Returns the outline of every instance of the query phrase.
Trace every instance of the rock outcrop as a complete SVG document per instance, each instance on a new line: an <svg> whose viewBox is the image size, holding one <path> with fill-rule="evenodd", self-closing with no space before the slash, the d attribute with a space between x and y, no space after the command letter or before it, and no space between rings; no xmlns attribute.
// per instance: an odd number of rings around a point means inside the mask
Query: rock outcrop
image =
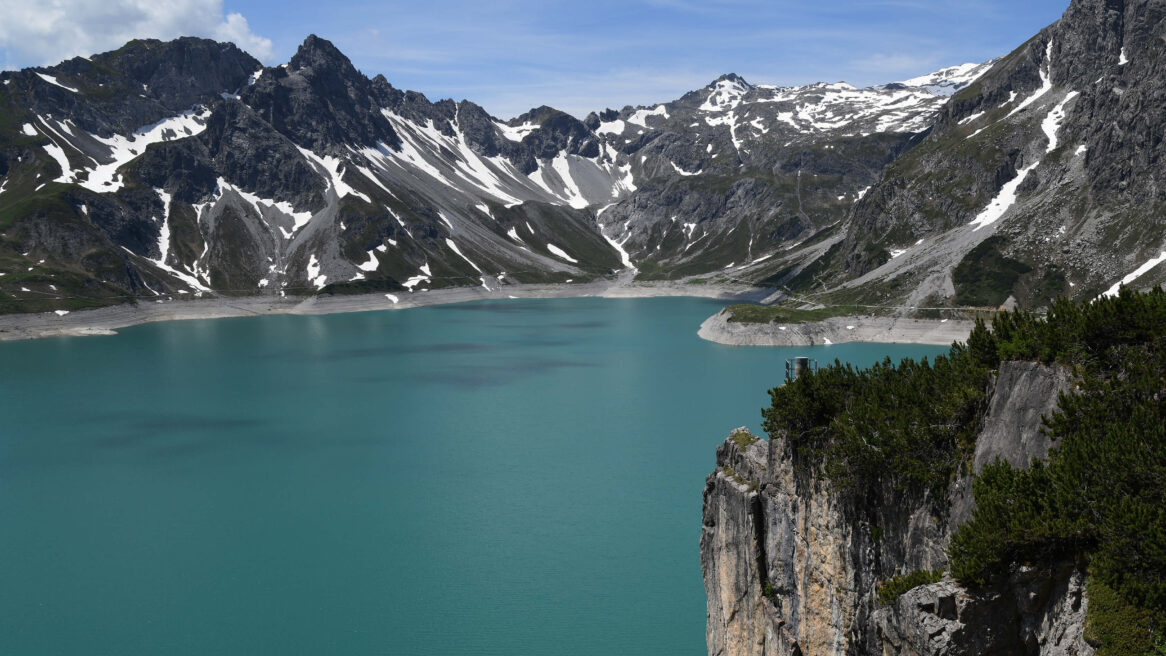
<svg viewBox="0 0 1166 656"><path fill-rule="evenodd" d="M767 441L736 432L717 449L717 470L706 479L701 546L702 569L708 598L707 641L711 656L887 654L1092 654L1082 635L1085 608L1083 573L1075 561L1043 568L1017 567L1004 581L986 590L969 590L949 577L908 591L888 605L878 601L877 585L893 576L919 570L945 570L948 565L946 549L953 531L970 515L970 472L950 486L946 498L884 490L870 498L857 499L805 467L786 439L779 435ZM1047 455L1049 444L1040 432L1041 416L1055 409L1059 394L1071 388L1070 374L1060 367L1022 362L1004 362L993 382L973 461L980 464L999 457L1021 465Z"/></svg>
<svg viewBox="0 0 1166 656"><path fill-rule="evenodd" d="M748 323L731 321L729 310L722 310L704 321L697 332L702 339L733 346L808 346L837 344L851 342L906 343L918 344L949 345L954 342L966 340L975 322L963 320L914 319L899 317L833 317L817 322L793 323Z"/></svg>

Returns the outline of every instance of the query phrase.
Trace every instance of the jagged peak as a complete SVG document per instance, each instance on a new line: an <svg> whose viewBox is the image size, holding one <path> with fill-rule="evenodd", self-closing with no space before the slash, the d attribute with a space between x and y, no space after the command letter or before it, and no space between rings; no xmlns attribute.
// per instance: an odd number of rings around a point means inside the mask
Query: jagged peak
<svg viewBox="0 0 1166 656"><path fill-rule="evenodd" d="M746 88L752 88L753 85L749 83L741 76L735 73L730 72L722 75L717 78L710 83L706 88L715 88L722 85L722 83L734 84L741 85Z"/></svg>
<svg viewBox="0 0 1166 656"><path fill-rule="evenodd" d="M541 124L545 122L549 119L561 115L566 115L562 111L547 105L542 105L532 109L521 115L510 120L508 124L512 126L530 123L537 124Z"/></svg>
<svg viewBox="0 0 1166 656"><path fill-rule="evenodd" d="M331 42L314 34L309 34L288 63L288 71L295 71L305 68L331 70L344 75L359 73L349 59Z"/></svg>

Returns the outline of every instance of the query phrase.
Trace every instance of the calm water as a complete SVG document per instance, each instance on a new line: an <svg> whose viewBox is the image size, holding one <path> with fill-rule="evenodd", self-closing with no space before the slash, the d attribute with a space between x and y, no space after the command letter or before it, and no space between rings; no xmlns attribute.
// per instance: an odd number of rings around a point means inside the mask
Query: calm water
<svg viewBox="0 0 1166 656"><path fill-rule="evenodd" d="M793 349L723 347L697 339L695 329L718 306L696 299L494 301L396 312L179 322L135 327L113 337L63 338L0 345L0 651L6 654L582 654L704 655L705 604L698 555L702 483L714 464L714 449L732 427L746 424L759 432L761 409ZM866 364L882 358L936 354L945 348L884 345L840 345L795 351Z"/></svg>

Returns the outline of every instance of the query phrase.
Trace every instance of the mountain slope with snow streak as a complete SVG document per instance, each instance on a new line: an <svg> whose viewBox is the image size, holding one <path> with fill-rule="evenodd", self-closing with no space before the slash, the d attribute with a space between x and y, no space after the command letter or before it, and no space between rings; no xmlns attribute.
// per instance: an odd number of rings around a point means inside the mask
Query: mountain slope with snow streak
<svg viewBox="0 0 1166 656"><path fill-rule="evenodd" d="M1158 136L1166 122L1166 109L1156 100L1166 88L1166 68L1159 65L1157 28L1166 22L1166 8L1146 0L1107 3L1103 0L1074 0L1061 18L1008 55L997 60L972 83L955 92L939 112L929 133L884 169L877 184L856 204L839 241L802 265L813 276L788 277L784 284L816 302L856 301L899 307L996 306L1048 307L1058 295L1087 299L1110 291L1124 279L1143 288L1166 282L1166 267L1151 265L1166 246L1166 172L1151 163L1166 157L1166 146ZM958 78L963 67L958 67L939 81ZM935 81L926 77L908 81L925 86Z"/></svg>
<svg viewBox="0 0 1166 656"><path fill-rule="evenodd" d="M267 68L233 46L197 39L134 42L116 51L43 69L2 73L1 99L14 120L0 128L0 248L14 258L0 284L5 311L84 307L132 298L214 294L296 295L323 292L417 291L433 287L581 280L634 268L643 277L674 277L706 272L741 273L727 262L762 264L782 248L839 222L882 167L926 128L944 100L924 90L904 87L856 89L842 83L787 87L758 86L730 74L673 102L577 118L543 105L509 121L499 120L471 102L430 101L420 93L395 89L384 77L366 78L331 43L311 35L286 65Z"/></svg>

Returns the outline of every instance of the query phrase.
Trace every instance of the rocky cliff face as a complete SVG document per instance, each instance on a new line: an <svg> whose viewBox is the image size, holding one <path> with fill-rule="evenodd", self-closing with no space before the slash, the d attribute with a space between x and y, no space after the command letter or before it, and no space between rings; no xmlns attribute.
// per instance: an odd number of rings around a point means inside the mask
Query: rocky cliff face
<svg viewBox="0 0 1166 656"><path fill-rule="evenodd" d="M908 305L996 306L1011 296L1027 307L1041 307L1057 296L1093 298L1127 276L1142 289L1162 282L1166 273L1157 258L1166 247L1161 216L1164 204L1162 170L1163 93L1166 88L1166 8L1154 0L1073 0L1062 18L998 61L974 83L954 94L925 138L883 170L879 181L855 207L842 244L820 267L847 289L861 288L868 298L897 299Z"/></svg>
<svg viewBox="0 0 1166 656"><path fill-rule="evenodd" d="M821 654L1092 654L1082 636L1085 608L1082 571L1071 561L1046 569L1017 567L1006 581L989 590L968 590L949 578L914 588L887 605L878 601L877 585L893 576L919 570L944 570L947 566L946 548L953 530L971 514L970 473L952 484L945 499L883 491L875 498L856 499L804 468L781 435L765 441L738 432L717 449L717 470L706 480L701 555L708 605L707 639L710 656ZM1040 432L1040 416L1054 410L1059 393L1071 389L1067 372L1043 364L1004 362L994 382L973 459L977 470L997 456L1021 465L1047 455L1049 445Z"/></svg>

